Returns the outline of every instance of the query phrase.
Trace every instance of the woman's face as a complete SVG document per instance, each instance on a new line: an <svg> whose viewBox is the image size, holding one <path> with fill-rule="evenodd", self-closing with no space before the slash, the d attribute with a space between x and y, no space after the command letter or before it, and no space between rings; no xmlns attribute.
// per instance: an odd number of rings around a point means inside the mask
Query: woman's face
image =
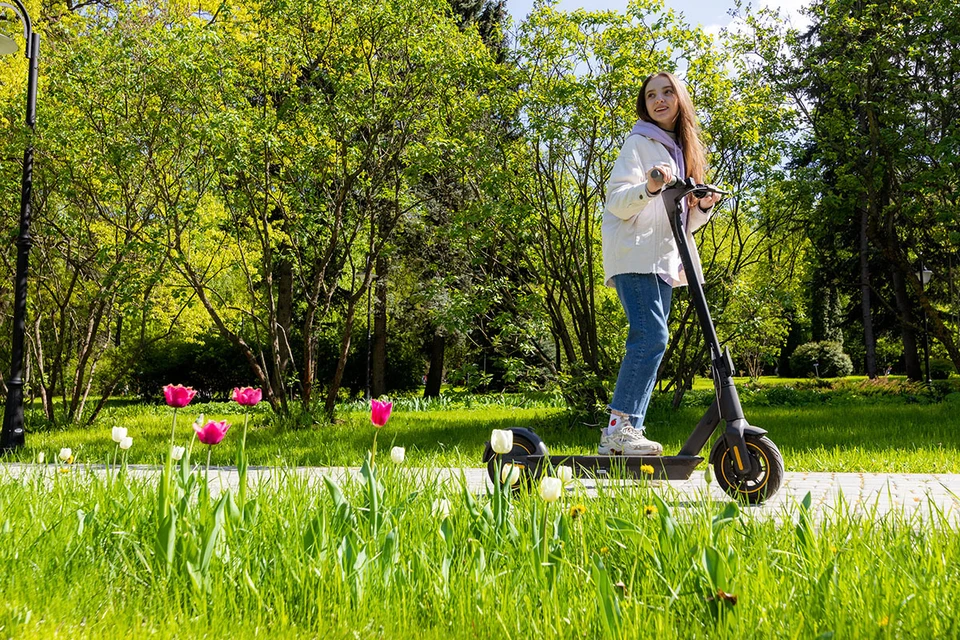
<svg viewBox="0 0 960 640"><path fill-rule="evenodd" d="M676 92L669 78L662 76L656 76L647 84L644 97L647 112L653 121L663 129L673 131L679 112L679 104Z"/></svg>

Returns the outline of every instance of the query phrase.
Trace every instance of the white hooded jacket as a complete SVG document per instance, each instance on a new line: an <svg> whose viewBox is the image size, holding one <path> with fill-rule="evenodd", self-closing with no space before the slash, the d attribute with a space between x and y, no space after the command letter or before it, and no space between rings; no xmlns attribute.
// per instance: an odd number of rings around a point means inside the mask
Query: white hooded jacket
<svg viewBox="0 0 960 640"><path fill-rule="evenodd" d="M674 287L687 285L687 275L681 267L680 255L670 227L665 204L659 193L651 197L646 193L647 172L656 164L667 164L676 175L679 169L663 144L641 135L631 135L625 141L607 183L605 207L602 224L602 247L605 284L612 287L613 276L625 273L655 273ZM696 248L692 233L707 223L711 215L694 206L689 212L685 226L691 248ZM693 250L692 257L698 273L701 269L697 251Z"/></svg>

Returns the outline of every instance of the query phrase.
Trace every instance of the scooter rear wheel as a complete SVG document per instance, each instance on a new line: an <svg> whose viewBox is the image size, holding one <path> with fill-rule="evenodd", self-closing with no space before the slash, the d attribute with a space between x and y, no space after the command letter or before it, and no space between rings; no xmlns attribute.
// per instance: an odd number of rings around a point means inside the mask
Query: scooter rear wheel
<svg viewBox="0 0 960 640"><path fill-rule="evenodd" d="M718 483L723 490L733 497L754 504L761 503L778 491L783 481L784 467L782 456L775 444L766 436L746 435L745 439L747 447L756 471L746 478L740 477L735 471L733 455L730 448L725 447L714 460L714 473Z"/></svg>
<svg viewBox="0 0 960 640"><path fill-rule="evenodd" d="M497 471L498 463L501 470L504 464L514 464L522 469L521 477L513 488L518 489L532 480L531 473L525 461L525 457L533 455L548 456L548 451L546 445L533 431L522 428L512 428L508 430L513 431L513 448L509 453L501 455L494 453L488 441L485 450L484 458L487 462L488 475L493 483L499 482Z"/></svg>

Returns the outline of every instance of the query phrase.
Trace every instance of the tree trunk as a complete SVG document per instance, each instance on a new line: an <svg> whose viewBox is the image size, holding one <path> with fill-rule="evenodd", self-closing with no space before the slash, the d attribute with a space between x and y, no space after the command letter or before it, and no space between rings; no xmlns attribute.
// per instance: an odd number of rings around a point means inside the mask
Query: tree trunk
<svg viewBox="0 0 960 640"><path fill-rule="evenodd" d="M387 279L389 267L387 259L380 255L376 261L376 267L377 277L375 291L376 305L375 303L374 317L372 355L372 370L371 397L379 397L387 394L386 383L387 349Z"/></svg>
<svg viewBox="0 0 960 640"><path fill-rule="evenodd" d="M356 297L351 297L348 303L344 325L339 358L336 369L325 399L324 411L329 421L333 423L337 398L342 382L350 349L353 326L356 310L356 299L365 294L365 286Z"/></svg>
<svg viewBox="0 0 960 640"><path fill-rule="evenodd" d="M442 383L445 352L445 337L439 327L435 328L432 341L430 364L425 387L424 394L424 398L435 397L439 397Z"/></svg>
<svg viewBox="0 0 960 640"><path fill-rule="evenodd" d="M290 344L289 340L293 315L293 266L290 260L281 258L278 268L277 317L278 327L281 331L279 348L280 360L280 372L285 373L290 365Z"/></svg>
<svg viewBox="0 0 960 640"><path fill-rule="evenodd" d="M861 222L860 227L860 257L861 293L862 299L861 304L863 320L865 355L865 373L871 379L877 378L876 357L876 342L872 324L872 318L870 296L871 292L870 281L869 254L868 227L869 220L868 211L865 207L860 211Z"/></svg>
<svg viewBox="0 0 960 640"><path fill-rule="evenodd" d="M915 323L903 275L895 267L892 271L896 303L899 312L905 365L907 375L910 380L921 381L923 377L916 340Z"/></svg>

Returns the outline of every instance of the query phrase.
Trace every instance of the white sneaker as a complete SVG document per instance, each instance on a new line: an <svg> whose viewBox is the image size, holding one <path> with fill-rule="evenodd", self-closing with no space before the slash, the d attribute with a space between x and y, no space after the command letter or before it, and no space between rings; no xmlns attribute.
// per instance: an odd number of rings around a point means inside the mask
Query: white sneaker
<svg viewBox="0 0 960 640"><path fill-rule="evenodd" d="M625 424L611 435L602 434L598 450L598 455L660 456L663 452L663 446L659 443L645 438L643 430Z"/></svg>

